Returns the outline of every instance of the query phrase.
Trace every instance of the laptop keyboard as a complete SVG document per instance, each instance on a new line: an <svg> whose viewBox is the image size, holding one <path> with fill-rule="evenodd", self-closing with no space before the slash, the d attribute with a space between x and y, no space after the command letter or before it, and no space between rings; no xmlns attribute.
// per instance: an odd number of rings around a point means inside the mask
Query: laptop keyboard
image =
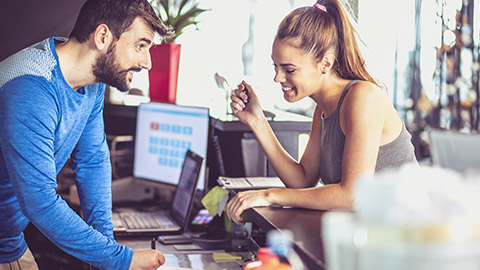
<svg viewBox="0 0 480 270"><path fill-rule="evenodd" d="M131 229L145 229L166 228L177 227L177 225L172 222L169 217L164 215L145 212L121 212L120 216L127 226Z"/></svg>

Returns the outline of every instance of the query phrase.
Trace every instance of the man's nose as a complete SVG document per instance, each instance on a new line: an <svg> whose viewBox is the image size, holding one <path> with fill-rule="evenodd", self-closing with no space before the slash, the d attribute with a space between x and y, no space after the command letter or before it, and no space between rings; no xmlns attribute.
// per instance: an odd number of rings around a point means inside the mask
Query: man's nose
<svg viewBox="0 0 480 270"><path fill-rule="evenodd" d="M140 63L139 64L143 69L150 70L152 66L151 57L150 53L148 50L143 56Z"/></svg>

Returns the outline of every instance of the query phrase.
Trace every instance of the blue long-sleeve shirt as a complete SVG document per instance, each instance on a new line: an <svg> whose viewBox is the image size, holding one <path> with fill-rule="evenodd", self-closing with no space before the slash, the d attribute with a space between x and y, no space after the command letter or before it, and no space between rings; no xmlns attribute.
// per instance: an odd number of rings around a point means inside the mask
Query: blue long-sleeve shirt
<svg viewBox="0 0 480 270"><path fill-rule="evenodd" d="M113 238L111 215L111 169L102 116L105 85L101 84L88 85L76 91L69 86L62 75L54 45L55 39L50 38L15 54L0 63L0 263L16 260L25 252L27 246L22 233L30 221L55 244L68 253L98 268L105 269L128 269L133 255L133 250L118 244ZM83 219L56 193L57 183L55 178L70 156L80 199Z"/></svg>

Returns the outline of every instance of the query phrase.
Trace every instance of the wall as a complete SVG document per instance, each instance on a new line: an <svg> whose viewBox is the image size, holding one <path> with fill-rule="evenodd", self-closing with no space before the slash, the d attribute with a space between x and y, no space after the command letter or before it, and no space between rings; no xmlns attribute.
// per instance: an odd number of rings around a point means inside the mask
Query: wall
<svg viewBox="0 0 480 270"><path fill-rule="evenodd" d="M0 61L12 54L49 36L68 36L75 22L79 10L81 6L86 0L23 0L21 1L2 1L0 8Z"/></svg>

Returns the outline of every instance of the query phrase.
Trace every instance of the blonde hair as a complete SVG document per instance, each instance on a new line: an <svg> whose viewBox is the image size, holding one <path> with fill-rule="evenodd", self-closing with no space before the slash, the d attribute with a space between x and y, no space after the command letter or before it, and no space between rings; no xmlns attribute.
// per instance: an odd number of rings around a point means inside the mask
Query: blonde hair
<svg viewBox="0 0 480 270"><path fill-rule="evenodd" d="M292 45L296 47L306 54L311 54L319 62L327 52L331 52L335 55L336 59L332 69L339 77L346 79L357 79L371 82L380 87L378 82L370 75L366 69L364 60L358 47L356 39L358 35L341 4L336 0L319 0L315 6L299 8L291 12L282 20L277 31L276 39L286 41L290 41ZM325 8L318 8L319 5Z"/></svg>

